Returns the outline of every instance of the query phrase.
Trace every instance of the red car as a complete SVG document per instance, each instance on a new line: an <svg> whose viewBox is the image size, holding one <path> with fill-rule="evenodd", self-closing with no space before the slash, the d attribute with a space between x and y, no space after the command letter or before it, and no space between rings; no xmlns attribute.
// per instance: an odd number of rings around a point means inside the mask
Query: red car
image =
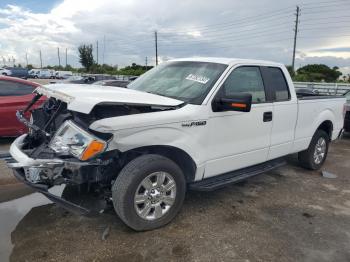
<svg viewBox="0 0 350 262"><path fill-rule="evenodd" d="M4 76L0 76L0 137L11 137L20 135L27 132L27 128L21 123L17 120L16 115L16 111L24 109L32 99L34 96L33 91L39 84L25 80L17 78ZM42 102L46 99L45 98L41 98ZM37 107L42 103L38 103L38 105L34 105ZM28 113L25 117L29 117Z"/></svg>

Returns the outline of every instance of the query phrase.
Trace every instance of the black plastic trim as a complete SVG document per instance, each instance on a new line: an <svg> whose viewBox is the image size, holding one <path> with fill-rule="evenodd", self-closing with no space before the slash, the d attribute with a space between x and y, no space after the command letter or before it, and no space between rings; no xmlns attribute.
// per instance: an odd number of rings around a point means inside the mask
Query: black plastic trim
<svg viewBox="0 0 350 262"><path fill-rule="evenodd" d="M201 191L212 191L223 187L229 184L233 184L254 176L261 174L286 164L285 158L280 158L272 160L260 164L245 168L234 171L220 175L212 177L196 182L189 184L189 188L192 190Z"/></svg>
<svg viewBox="0 0 350 262"><path fill-rule="evenodd" d="M317 95L313 96L308 96L297 98L300 100L309 100L324 99L342 98L344 99L344 96L334 95Z"/></svg>

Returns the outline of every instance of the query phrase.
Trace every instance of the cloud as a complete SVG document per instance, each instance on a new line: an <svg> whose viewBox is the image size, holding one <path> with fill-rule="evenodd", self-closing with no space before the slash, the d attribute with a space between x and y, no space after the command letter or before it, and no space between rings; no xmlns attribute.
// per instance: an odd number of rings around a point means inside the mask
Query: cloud
<svg viewBox="0 0 350 262"><path fill-rule="evenodd" d="M294 8L297 0L276 1L272 0L257 1L253 0L239 1L224 0L212 1L193 0L189 1L151 0L140 1L132 0L64 0L46 13L41 13L15 5L0 6L0 57L15 58L17 62L24 63L26 52L30 63L39 65L39 49L42 53L44 65L58 63L57 48L61 50L61 60L64 64L64 54L66 47L68 52L68 63L79 67L77 49L81 43L92 43L96 48L96 42L99 41L99 62L123 66L133 62L144 63L146 55L150 64L154 62L154 31L158 30L160 60L164 61L174 57L195 56L221 56L264 59L277 61L287 64L291 64L293 45ZM346 15L348 9L335 3L326 14L323 7L313 0L305 0L302 12L298 43L297 65L313 61L346 67L350 66L349 58L350 32L346 26L350 21Z"/></svg>

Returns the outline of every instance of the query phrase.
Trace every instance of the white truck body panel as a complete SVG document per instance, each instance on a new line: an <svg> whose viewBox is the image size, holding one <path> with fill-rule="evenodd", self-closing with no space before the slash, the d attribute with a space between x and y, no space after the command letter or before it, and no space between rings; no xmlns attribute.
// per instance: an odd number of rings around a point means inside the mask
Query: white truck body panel
<svg viewBox="0 0 350 262"><path fill-rule="evenodd" d="M178 109L158 112L112 117L99 120L91 124L90 128L97 131L114 134L114 139L110 141L107 150L117 149L122 152L141 147L163 145L179 148L191 156L197 166L196 181L231 171L257 164L306 149L319 125L325 121L331 121L333 125L332 139L336 138L343 125L342 111L345 100L337 98L331 99L318 99L298 100L295 93L294 86L286 68L280 64L266 61L216 58L192 58L188 59L178 59L173 61L198 61L228 64L228 66L206 97L201 105L187 104ZM228 75L238 67L252 65L278 67L283 71L290 90L290 97L288 101L253 104L250 112L213 112L211 103L216 93ZM56 84L38 88L38 92L49 97L56 97L68 103L68 109L88 114L96 104L107 102L167 106L180 106L183 102L175 99L134 90L114 87L98 87L91 85ZM262 122L263 113L267 111L273 112L273 120L269 122ZM185 125L194 121L205 121L206 125L194 126Z"/></svg>

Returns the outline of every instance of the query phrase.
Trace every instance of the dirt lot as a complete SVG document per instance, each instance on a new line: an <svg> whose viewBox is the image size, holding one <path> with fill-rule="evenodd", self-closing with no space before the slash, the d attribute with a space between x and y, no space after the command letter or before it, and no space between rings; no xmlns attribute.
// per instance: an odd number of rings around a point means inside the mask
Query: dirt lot
<svg viewBox="0 0 350 262"><path fill-rule="evenodd" d="M188 192L182 211L173 222L164 228L150 232L136 233L125 226L110 210L98 216L88 218L70 214L50 203L42 196L36 193L22 198L0 204L0 261L6 261L10 255L10 261L318 261L350 261L350 136L332 145L327 161L323 169L336 174L338 178L332 179L322 177L319 172L306 171L299 167L292 156L288 165L279 169L217 191L205 193ZM106 239L102 240L104 234Z"/></svg>

